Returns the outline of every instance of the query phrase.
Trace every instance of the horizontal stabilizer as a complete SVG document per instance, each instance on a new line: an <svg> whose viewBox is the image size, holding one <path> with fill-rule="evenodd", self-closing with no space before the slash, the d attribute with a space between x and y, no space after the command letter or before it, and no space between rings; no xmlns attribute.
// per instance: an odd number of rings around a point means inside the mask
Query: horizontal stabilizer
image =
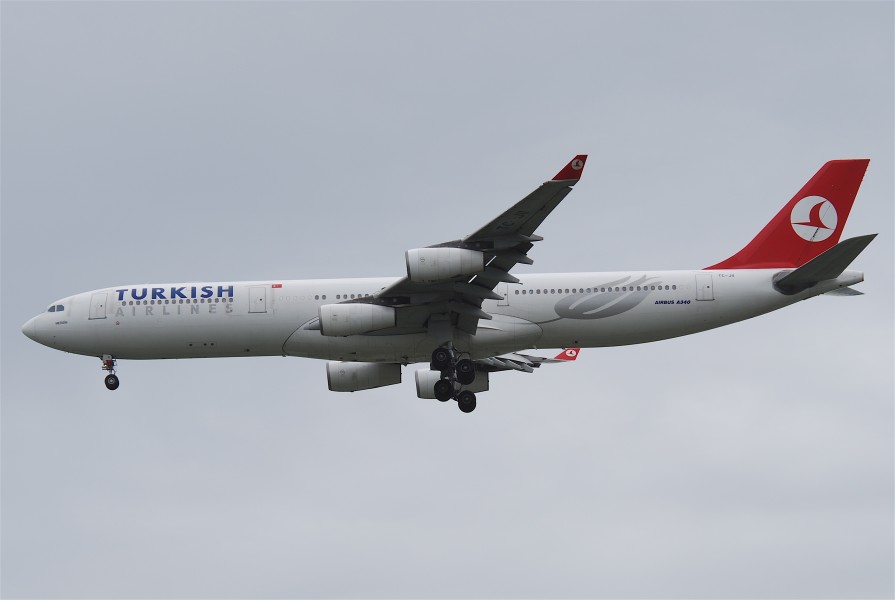
<svg viewBox="0 0 895 600"><path fill-rule="evenodd" d="M828 296L849 296L847 297L855 296L864 295L864 293L849 287L842 288L838 288L824 294Z"/></svg>
<svg viewBox="0 0 895 600"><path fill-rule="evenodd" d="M849 239L841 242L785 276L776 282L776 287L786 294L794 294L809 288L821 281L837 278L845 270L878 234L871 234Z"/></svg>

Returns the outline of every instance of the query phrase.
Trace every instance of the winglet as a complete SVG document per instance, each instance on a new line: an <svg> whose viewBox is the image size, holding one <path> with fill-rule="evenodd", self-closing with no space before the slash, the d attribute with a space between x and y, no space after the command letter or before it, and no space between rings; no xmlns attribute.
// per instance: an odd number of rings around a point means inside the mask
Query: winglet
<svg viewBox="0 0 895 600"><path fill-rule="evenodd" d="M587 159L587 155L582 154L575 157L555 176L551 180L553 181L570 180L579 180L581 177L585 163Z"/></svg>
<svg viewBox="0 0 895 600"><path fill-rule="evenodd" d="M577 358L581 348L568 348L559 353L553 360L573 361Z"/></svg>

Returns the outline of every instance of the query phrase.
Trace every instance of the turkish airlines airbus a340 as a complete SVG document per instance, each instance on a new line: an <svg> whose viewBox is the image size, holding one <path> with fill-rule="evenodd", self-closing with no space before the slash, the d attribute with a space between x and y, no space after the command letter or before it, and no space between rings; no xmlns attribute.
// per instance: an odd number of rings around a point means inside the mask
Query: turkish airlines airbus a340
<svg viewBox="0 0 895 600"><path fill-rule="evenodd" d="M288 355L328 360L326 371L331 391L356 391L400 383L402 365L428 361L429 368L416 371L417 392L420 398L455 399L463 412L475 410L477 393L489 390L491 372L505 371L531 372L542 364L574 360L580 348L637 344L696 333L751 318L821 294L860 295L849 287L864 280L861 272L846 269L876 235L839 240L869 160L833 160L824 165L749 244L733 256L702 270L568 273L510 275L515 264L533 264L528 254L541 237L534 232L580 179L587 157L579 154L555 176L493 220L462 239L406 251L406 276L395 278L210 282L124 285L81 293L58 300L23 326L24 335L51 348L101 358L108 390L117 389L116 360ZM530 348L566 348L553 359L521 353Z"/></svg>

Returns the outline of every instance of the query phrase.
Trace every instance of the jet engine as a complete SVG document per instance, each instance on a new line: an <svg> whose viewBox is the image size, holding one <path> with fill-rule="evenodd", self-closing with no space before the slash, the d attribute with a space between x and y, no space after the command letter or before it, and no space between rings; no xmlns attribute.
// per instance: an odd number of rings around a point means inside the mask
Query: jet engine
<svg viewBox="0 0 895 600"><path fill-rule="evenodd" d="M329 361L326 366L329 390L336 392L351 392L397 384L401 383L401 365L393 363L377 363L345 362Z"/></svg>
<svg viewBox="0 0 895 600"><path fill-rule="evenodd" d="M371 304L358 304L328 304L320 306L318 315L322 335L329 336L346 336L366 333L395 326L396 322L395 308Z"/></svg>
<svg viewBox="0 0 895 600"><path fill-rule="evenodd" d="M415 372L416 385L418 397L424 399L435 399L434 388L435 384L441 377L441 372L427 369L420 369ZM457 384L456 392L467 390L475 393L489 391L489 373L484 371L479 371L476 375L475 381L468 386L464 386Z"/></svg>
<svg viewBox="0 0 895 600"><path fill-rule="evenodd" d="M406 261L408 277L411 281L425 283L449 280L460 275L471 275L482 272L484 268L484 255L480 252L466 249L445 247L438 248L425 248L409 250L406 253Z"/></svg>

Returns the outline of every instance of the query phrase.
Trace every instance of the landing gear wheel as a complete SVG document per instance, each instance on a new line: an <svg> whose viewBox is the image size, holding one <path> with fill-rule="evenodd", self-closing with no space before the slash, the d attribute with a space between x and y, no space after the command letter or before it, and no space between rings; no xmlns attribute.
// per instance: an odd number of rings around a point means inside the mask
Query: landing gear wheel
<svg viewBox="0 0 895 600"><path fill-rule="evenodd" d="M461 411L465 413L470 413L476 409L476 396L471 392L467 390L458 394L457 399L458 406Z"/></svg>
<svg viewBox="0 0 895 600"><path fill-rule="evenodd" d="M101 356L102 364L102 370L109 373L104 379L104 383L108 390L116 390L119 386L119 380L115 373L116 362L112 355L105 354Z"/></svg>
<svg viewBox="0 0 895 600"><path fill-rule="evenodd" d="M120 382L118 377L114 374L110 374L105 377L104 382L107 389L112 390L116 390L119 386Z"/></svg>
<svg viewBox="0 0 895 600"><path fill-rule="evenodd" d="M453 386L449 380L445 379L441 379L434 384L434 394L437 400L444 402L450 399L453 393Z"/></svg>
<svg viewBox="0 0 895 600"><path fill-rule="evenodd" d="M439 371L444 371L450 369L452 361L452 354L450 350L446 348L438 347L433 352L430 366L432 370Z"/></svg>
<svg viewBox="0 0 895 600"><path fill-rule="evenodd" d="M458 382L462 385L469 385L474 382L476 376L474 363L468 359L464 359L457 362L456 367L456 375Z"/></svg>

